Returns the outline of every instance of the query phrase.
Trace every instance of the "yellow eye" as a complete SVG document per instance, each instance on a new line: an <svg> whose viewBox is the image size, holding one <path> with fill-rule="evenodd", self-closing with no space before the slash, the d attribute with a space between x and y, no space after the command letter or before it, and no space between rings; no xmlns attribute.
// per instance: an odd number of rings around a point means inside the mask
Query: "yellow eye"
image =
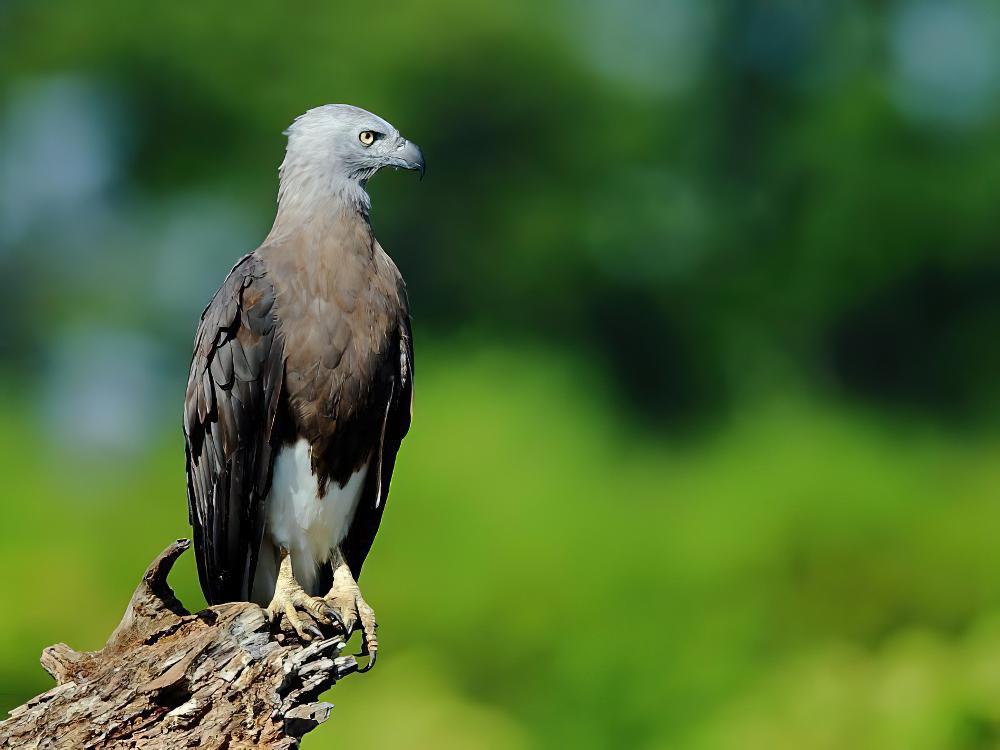
<svg viewBox="0 0 1000 750"><path fill-rule="evenodd" d="M362 144L366 146L370 146L375 140L375 132L368 130L370 131L362 131L359 136L359 139Z"/></svg>

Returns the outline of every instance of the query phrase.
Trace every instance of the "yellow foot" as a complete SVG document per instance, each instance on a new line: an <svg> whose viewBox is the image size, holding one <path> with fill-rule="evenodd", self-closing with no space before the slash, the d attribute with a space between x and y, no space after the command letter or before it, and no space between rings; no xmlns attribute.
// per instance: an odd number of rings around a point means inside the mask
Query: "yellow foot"
<svg viewBox="0 0 1000 750"><path fill-rule="evenodd" d="M358 672L365 672L374 667L377 658L378 644L376 635L377 625L374 612L361 595L359 587L346 564L342 564L335 568L333 586L325 597L326 604L336 613L344 628L344 632L348 636L358 627L362 633L362 650L359 656L369 656L369 663Z"/></svg>
<svg viewBox="0 0 1000 750"><path fill-rule="evenodd" d="M324 598L311 596L306 593L294 578L290 554L286 550L282 550L280 567L273 597L265 612L271 624L279 624L282 614L296 633L304 640L320 639L325 636L316 624L331 625L336 624L347 638L350 632L339 614ZM306 613L309 617L303 617L302 612Z"/></svg>

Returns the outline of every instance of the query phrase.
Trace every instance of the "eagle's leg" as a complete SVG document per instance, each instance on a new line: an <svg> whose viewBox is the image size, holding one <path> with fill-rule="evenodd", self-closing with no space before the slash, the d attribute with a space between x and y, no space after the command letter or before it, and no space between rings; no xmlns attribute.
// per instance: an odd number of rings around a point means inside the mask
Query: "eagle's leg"
<svg viewBox="0 0 1000 750"><path fill-rule="evenodd" d="M376 634L377 625L374 612L362 596L358 585L352 574L338 546L330 562L333 572L333 585L325 597L326 602L338 613L345 627L345 633L350 634L359 625L362 632L362 651L360 655L369 655L369 663L359 672L365 672L372 668L376 662L378 646Z"/></svg>
<svg viewBox="0 0 1000 750"><path fill-rule="evenodd" d="M289 624L302 639L306 641L323 637L323 633L316 626L313 621L325 624L337 623L346 636L350 632L341 619L339 612L335 611L325 599L308 595L294 577L291 556L285 548L280 549L281 560L273 597L266 610L268 618L272 623L277 623L283 614ZM313 619L305 618L300 614L301 609Z"/></svg>

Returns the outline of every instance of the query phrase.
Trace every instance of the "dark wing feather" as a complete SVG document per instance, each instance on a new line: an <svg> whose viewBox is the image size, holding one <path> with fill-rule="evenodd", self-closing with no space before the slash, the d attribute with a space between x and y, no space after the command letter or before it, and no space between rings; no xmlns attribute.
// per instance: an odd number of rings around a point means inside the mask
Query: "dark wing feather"
<svg viewBox="0 0 1000 750"><path fill-rule="evenodd" d="M185 400L184 424L190 522L193 527L199 575L206 599L212 604L249 598L263 531L262 505L270 485L273 462L279 442L281 396L283 388L284 364L282 340L273 315L274 291L258 258L251 253L237 264L204 311L197 333Z"/></svg>
<svg viewBox="0 0 1000 750"><path fill-rule="evenodd" d="M388 349L386 357L376 376L375 390L385 395L385 407L380 442L376 450L376 462L368 474L363 492L351 526L342 546L342 551L355 579L359 578L362 566L375 538L385 508L396 458L400 445L409 428L412 414L413 384L413 352L410 321L407 316L402 322Z"/></svg>

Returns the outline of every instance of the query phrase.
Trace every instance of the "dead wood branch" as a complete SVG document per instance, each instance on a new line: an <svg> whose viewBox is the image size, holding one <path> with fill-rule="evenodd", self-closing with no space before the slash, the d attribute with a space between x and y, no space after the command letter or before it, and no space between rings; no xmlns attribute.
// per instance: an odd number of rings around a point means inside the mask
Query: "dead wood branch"
<svg viewBox="0 0 1000 750"><path fill-rule="evenodd" d="M154 750L190 747L224 750L253 747L284 750L297 747L300 738L328 717L331 704L317 702L318 696L342 677L358 669L354 656L339 656L345 642L339 637L306 644L284 634L273 634L261 608L248 602L215 606L195 614L187 613L167 583L167 576L176 559L190 546L187 540L177 540L152 562L135 592L120 623L101 651L80 653L61 643L44 649L41 665L56 679L57 686L11 711L8 719L0 723L0 748L68 748L92 750L139 748Z"/></svg>

